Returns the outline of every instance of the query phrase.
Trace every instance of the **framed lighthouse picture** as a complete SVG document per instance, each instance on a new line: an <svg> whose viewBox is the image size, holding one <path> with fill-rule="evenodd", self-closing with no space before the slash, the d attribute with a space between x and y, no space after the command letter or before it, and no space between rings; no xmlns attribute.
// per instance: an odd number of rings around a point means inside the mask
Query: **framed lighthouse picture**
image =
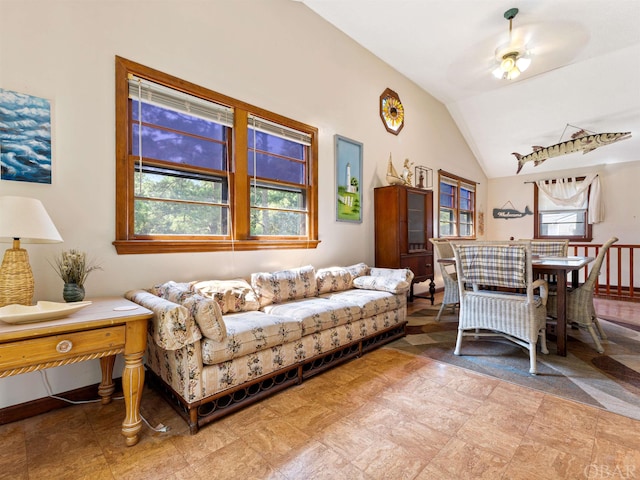
<svg viewBox="0 0 640 480"><path fill-rule="evenodd" d="M361 188L362 180L363 144L339 135L334 135L336 171L336 220L338 221L362 223L362 192Z"/></svg>

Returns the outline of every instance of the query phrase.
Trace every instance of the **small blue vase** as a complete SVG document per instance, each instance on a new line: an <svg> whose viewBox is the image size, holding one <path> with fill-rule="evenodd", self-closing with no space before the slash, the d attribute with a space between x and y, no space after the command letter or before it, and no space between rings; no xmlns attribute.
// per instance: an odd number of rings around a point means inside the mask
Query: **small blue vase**
<svg viewBox="0 0 640 480"><path fill-rule="evenodd" d="M67 302L75 302L82 301L85 296L85 290L83 286L73 283L65 283L63 290L63 299Z"/></svg>

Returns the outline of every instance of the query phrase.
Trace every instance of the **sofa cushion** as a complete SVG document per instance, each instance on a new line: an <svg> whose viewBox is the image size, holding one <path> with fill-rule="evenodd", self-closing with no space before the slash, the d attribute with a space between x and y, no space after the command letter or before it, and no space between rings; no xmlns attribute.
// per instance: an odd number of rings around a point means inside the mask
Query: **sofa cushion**
<svg viewBox="0 0 640 480"><path fill-rule="evenodd" d="M197 294L190 283L180 283L169 281L164 284L154 287L154 291L162 298L169 301L183 306L188 309L191 315L195 320L203 336L217 340L222 340L226 334L222 313L218 304L212 299L205 298L204 296Z"/></svg>
<svg viewBox="0 0 640 480"><path fill-rule="evenodd" d="M242 279L234 280L212 280L196 282L191 286L196 292L206 297L214 299L219 304L223 314L240 312L258 310L260 306L256 295L250 284L246 281Z"/></svg>
<svg viewBox="0 0 640 480"><path fill-rule="evenodd" d="M401 281L405 281L411 283L414 277L413 273L410 269L406 268L390 268L372 267L367 275L389 278L395 280Z"/></svg>
<svg viewBox="0 0 640 480"><path fill-rule="evenodd" d="M133 290L125 293L126 298L153 311L154 315L149 327L150 332L156 344L166 350L176 350L201 339L202 335L200 330L196 324L194 319L189 313L188 309L183 306L159 297L152 293L144 290Z"/></svg>
<svg viewBox="0 0 640 480"><path fill-rule="evenodd" d="M275 303L279 303L316 296L317 292L317 287L314 267L309 265L303 267L270 273L262 272L251 274L251 283L255 292L258 296L261 307Z"/></svg>
<svg viewBox="0 0 640 480"><path fill-rule="evenodd" d="M402 294L398 295L387 292L375 290L357 289L352 289L345 291L325 294L320 298L325 298L331 301L336 301L349 303L358 305L362 310L362 318L379 314L406 306L406 295Z"/></svg>
<svg viewBox="0 0 640 480"><path fill-rule="evenodd" d="M319 294L338 291L342 291L351 288L352 278L350 271L343 267L329 267L316 270L317 289Z"/></svg>
<svg viewBox="0 0 640 480"><path fill-rule="evenodd" d="M226 329L221 310L219 304L214 300L197 294L193 294L182 301L183 306L188 309L191 314L195 319L204 337L221 342L226 336Z"/></svg>
<svg viewBox="0 0 640 480"><path fill-rule="evenodd" d="M369 275L370 267L364 263L359 263L349 266L345 267L347 271L351 274L352 280L360 276ZM354 285L350 284L351 288Z"/></svg>
<svg viewBox="0 0 640 480"><path fill-rule="evenodd" d="M351 302L338 300L332 301L320 297L318 298L306 299L279 304L274 304L264 307L263 310L267 313L284 316L296 320L302 325L302 336L361 319L362 309L356 304Z"/></svg>
<svg viewBox="0 0 640 480"><path fill-rule="evenodd" d="M403 280L398 280L390 277L378 276L359 276L352 281L355 288L374 290L384 291L396 294L406 293L410 287L410 283Z"/></svg>
<svg viewBox="0 0 640 480"><path fill-rule="evenodd" d="M221 342L206 338L202 339L202 355L204 363L211 365L236 358L289 342L301 339L301 327L298 321L277 315L272 315L259 311L252 311L225 315L224 319L227 332L226 338Z"/></svg>
<svg viewBox="0 0 640 480"><path fill-rule="evenodd" d="M173 281L170 281L154 286L151 291L157 296L175 303L181 304L184 299L194 293L190 283L180 283Z"/></svg>

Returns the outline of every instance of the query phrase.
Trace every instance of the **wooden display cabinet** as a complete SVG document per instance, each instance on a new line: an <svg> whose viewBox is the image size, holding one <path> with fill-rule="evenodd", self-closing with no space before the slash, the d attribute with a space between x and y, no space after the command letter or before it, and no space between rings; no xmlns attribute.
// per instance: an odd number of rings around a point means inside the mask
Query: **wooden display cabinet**
<svg viewBox="0 0 640 480"><path fill-rule="evenodd" d="M429 296L423 297L430 299L434 304L435 285L433 281L434 275L434 263L433 248L429 240L433 235L433 191L398 185L391 185L374 189L375 231L375 266L386 268L410 268L414 275L414 279L411 286L409 300L412 301L414 296L413 289L414 284L429 281Z"/></svg>

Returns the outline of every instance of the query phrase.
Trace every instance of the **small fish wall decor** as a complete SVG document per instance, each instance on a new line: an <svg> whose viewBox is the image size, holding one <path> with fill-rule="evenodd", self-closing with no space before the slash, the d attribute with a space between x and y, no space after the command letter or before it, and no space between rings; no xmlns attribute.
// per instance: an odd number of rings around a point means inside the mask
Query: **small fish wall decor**
<svg viewBox="0 0 640 480"><path fill-rule="evenodd" d="M527 215L533 215L533 212L526 205L524 211L518 211L509 200L502 208L493 208L493 218L500 219L510 219L521 218ZM504 208L508 206L512 208Z"/></svg>
<svg viewBox="0 0 640 480"><path fill-rule="evenodd" d="M546 160L546 159L581 151L585 154L600 147L610 145L619 141L631 138L631 132L599 133L590 133L583 129L581 129L572 135L570 140L558 143L547 147L533 146L533 152L527 155L522 155L515 152L511 153L516 157L518 162L517 173L519 173L525 164L532 161L536 167Z"/></svg>

